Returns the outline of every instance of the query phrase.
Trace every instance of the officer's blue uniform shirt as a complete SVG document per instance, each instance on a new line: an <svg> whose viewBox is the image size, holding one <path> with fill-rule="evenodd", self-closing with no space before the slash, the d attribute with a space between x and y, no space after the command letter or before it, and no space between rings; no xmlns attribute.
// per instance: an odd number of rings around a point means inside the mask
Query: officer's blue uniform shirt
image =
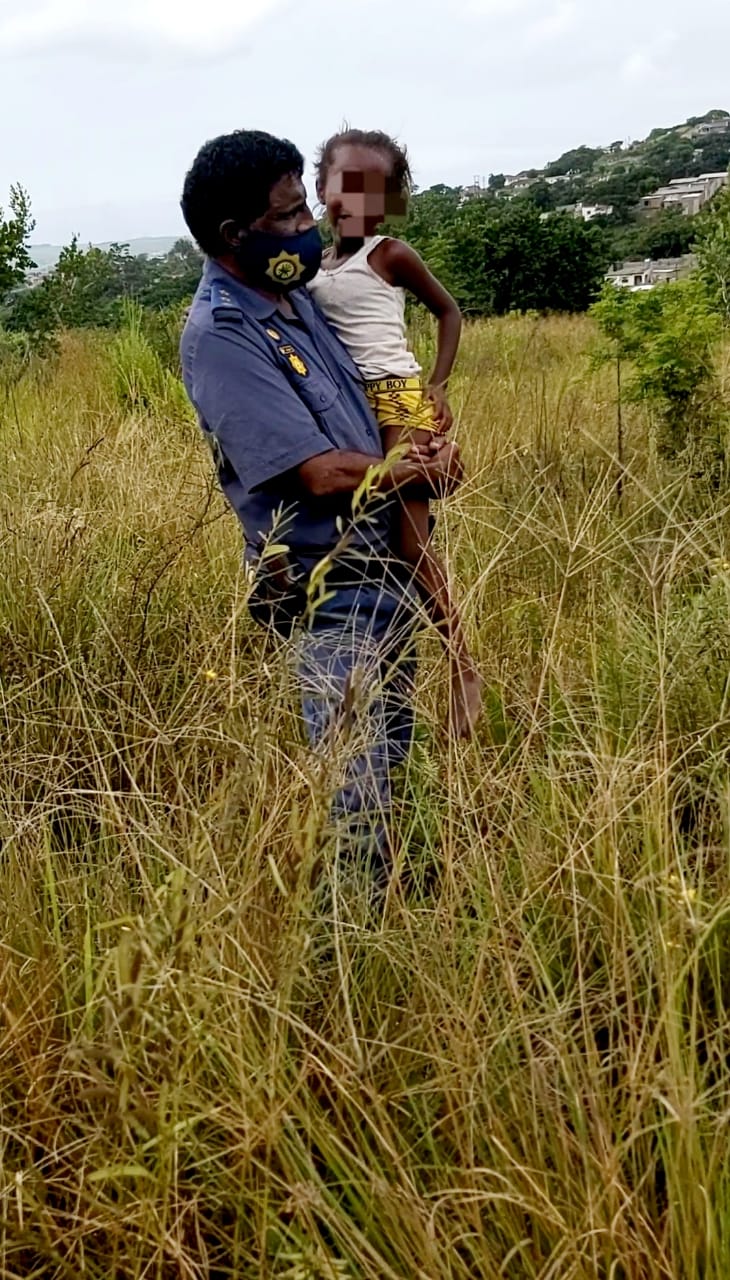
<svg viewBox="0 0 730 1280"><path fill-rule="evenodd" d="M351 512L351 495L317 499L306 493L296 479L296 468L308 460L336 448L373 455L374 463L383 457L378 429L364 394L356 366L304 288L288 294L298 319L285 319L273 303L240 283L217 263L208 260L182 336L181 349L184 384L216 456L222 489L243 524L249 554L259 551L274 527L274 541L286 543L307 567L337 544ZM389 551L392 504L381 498L358 524L352 539L354 548L380 559Z"/></svg>

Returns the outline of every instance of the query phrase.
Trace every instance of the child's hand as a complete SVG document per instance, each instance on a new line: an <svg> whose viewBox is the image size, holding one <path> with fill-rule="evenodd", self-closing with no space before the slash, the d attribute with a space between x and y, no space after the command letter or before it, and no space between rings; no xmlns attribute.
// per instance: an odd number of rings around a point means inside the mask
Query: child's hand
<svg viewBox="0 0 730 1280"><path fill-rule="evenodd" d="M445 388L435 384L429 384L425 389L426 398L430 401L434 408L433 422L439 434L446 434L453 425L453 415L446 398Z"/></svg>

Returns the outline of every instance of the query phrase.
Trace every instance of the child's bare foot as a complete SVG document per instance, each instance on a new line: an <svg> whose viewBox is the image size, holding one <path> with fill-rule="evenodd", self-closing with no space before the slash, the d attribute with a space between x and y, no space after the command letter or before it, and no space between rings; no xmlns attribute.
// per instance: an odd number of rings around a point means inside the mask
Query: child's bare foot
<svg viewBox="0 0 730 1280"><path fill-rule="evenodd" d="M455 737L462 739L470 739L482 711L482 697L483 679L475 669L468 669L455 672L451 684L451 728Z"/></svg>

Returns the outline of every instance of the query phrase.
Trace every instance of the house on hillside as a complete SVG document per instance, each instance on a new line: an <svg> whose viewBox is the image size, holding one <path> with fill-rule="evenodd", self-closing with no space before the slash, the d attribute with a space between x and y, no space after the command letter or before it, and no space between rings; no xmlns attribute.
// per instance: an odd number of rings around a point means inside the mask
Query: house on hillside
<svg viewBox="0 0 730 1280"><path fill-rule="evenodd" d="M655 215L663 209L675 209L688 216L694 215L728 183L728 172L702 174L696 177L690 177L673 179L667 186L661 188L642 199L639 204L638 211L647 216Z"/></svg>
<svg viewBox="0 0 730 1280"><path fill-rule="evenodd" d="M723 136L730 133L730 116L700 123L692 131L692 135L696 137Z"/></svg>
<svg viewBox="0 0 730 1280"><path fill-rule="evenodd" d="M661 284L673 283L688 276L696 266L696 259L694 255L685 255L679 258L637 261L629 261L618 264L605 275L606 281L616 286L634 292L651 290Z"/></svg>
<svg viewBox="0 0 730 1280"><path fill-rule="evenodd" d="M557 215L570 215L577 219L589 222L599 217L608 217L613 213L614 207L610 205L596 204L586 204L580 203L559 206L552 210L540 213L540 220L544 222Z"/></svg>
<svg viewBox="0 0 730 1280"><path fill-rule="evenodd" d="M586 204L579 202L575 207L573 211L576 217L582 218L583 222L589 222L600 217L607 217L612 215L614 211L614 206L605 204Z"/></svg>
<svg viewBox="0 0 730 1280"><path fill-rule="evenodd" d="M651 280L651 260L641 261L629 261L620 264L606 273L606 280L618 287L626 288L632 291L636 291L652 287Z"/></svg>
<svg viewBox="0 0 730 1280"><path fill-rule="evenodd" d="M528 190L536 178L528 171L523 171L517 175L506 177L504 191L510 195L515 195Z"/></svg>

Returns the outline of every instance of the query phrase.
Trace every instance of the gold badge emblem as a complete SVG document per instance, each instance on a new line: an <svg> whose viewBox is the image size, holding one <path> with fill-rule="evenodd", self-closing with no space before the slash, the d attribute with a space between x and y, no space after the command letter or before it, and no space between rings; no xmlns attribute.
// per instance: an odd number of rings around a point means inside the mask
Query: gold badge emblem
<svg viewBox="0 0 730 1280"><path fill-rule="evenodd" d="M308 368L301 356L295 351L294 347L289 344L285 344L279 348L280 353L286 357L294 371L301 376L306 376L308 373Z"/></svg>
<svg viewBox="0 0 730 1280"><path fill-rule="evenodd" d="M295 372L302 376L306 376L308 372L308 369L305 363L299 355L295 353L291 353L288 357L290 363Z"/></svg>
<svg viewBox="0 0 730 1280"><path fill-rule="evenodd" d="M270 259L266 273L275 283L288 285L299 280L306 269L301 261L299 254L290 254L285 249L278 256Z"/></svg>

